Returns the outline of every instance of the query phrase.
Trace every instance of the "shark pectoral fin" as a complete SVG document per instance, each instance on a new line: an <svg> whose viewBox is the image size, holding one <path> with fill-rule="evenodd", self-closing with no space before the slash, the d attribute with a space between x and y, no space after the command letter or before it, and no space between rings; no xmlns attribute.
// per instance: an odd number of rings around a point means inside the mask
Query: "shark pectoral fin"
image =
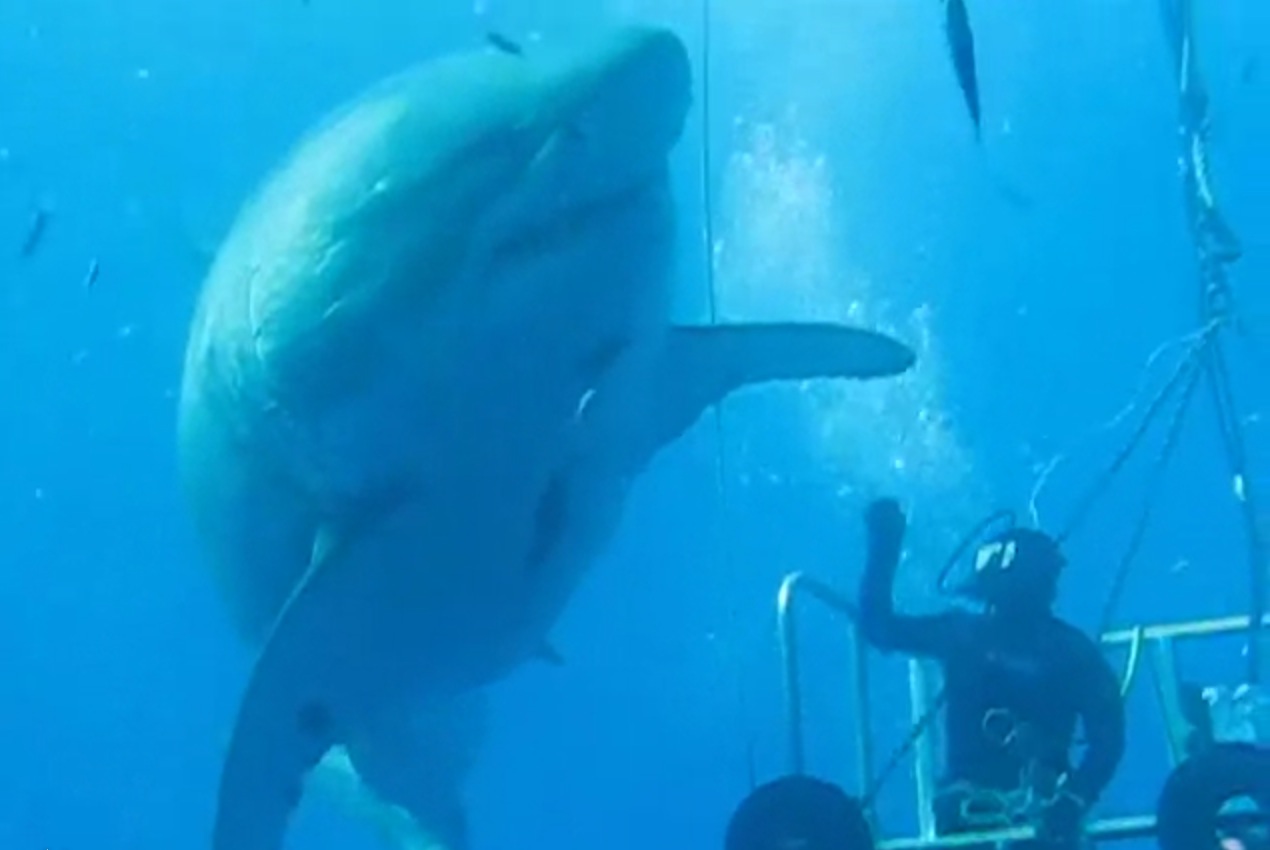
<svg viewBox="0 0 1270 850"><path fill-rule="evenodd" d="M876 332L831 323L758 323L710 326L685 326L673 328L667 339L654 386L652 452L675 439L697 420L703 411L737 389L750 384L820 378L873 378L897 375L909 369L916 360L912 350L895 339Z"/></svg>
<svg viewBox="0 0 1270 850"><path fill-rule="evenodd" d="M255 663L240 705L221 775L212 844L213 850L282 850L288 821L302 794L304 778L341 736L333 702L324 689L330 677L321 664L331 665L331 623L341 623L340 588L330 587L331 573L325 559L338 550L331 539L320 537L308 573L283 607Z"/></svg>
<svg viewBox="0 0 1270 850"><path fill-rule="evenodd" d="M212 846L214 850L282 850L288 821L302 794L303 778L335 742L334 722L329 707L319 698L305 699L289 686L292 642L275 634L257 663L240 707L229 748L222 770Z"/></svg>
<svg viewBox="0 0 1270 850"><path fill-rule="evenodd" d="M394 847L421 850L466 850L470 846L463 790L468 776L485 738L488 711L486 697L479 691L411 712L399 712L381 716L372 726L361 728L346 747L351 766L363 784L361 798L345 796L343 803L356 805L362 815L368 812Z"/></svg>

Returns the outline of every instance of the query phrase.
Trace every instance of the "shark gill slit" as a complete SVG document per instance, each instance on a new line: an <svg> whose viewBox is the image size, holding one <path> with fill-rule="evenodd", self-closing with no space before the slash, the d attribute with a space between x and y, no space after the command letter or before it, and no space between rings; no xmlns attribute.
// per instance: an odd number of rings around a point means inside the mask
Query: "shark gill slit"
<svg viewBox="0 0 1270 850"><path fill-rule="evenodd" d="M555 549L564 528L567 508L568 485L566 473L557 472L551 478L539 499L535 512L534 534L527 554L526 569L529 576L536 575Z"/></svg>
<svg viewBox="0 0 1270 850"><path fill-rule="evenodd" d="M501 240L495 247L493 254L493 263L497 266L513 264L540 253L544 253L552 247L569 241L589 225L600 220L608 214L619 211L628 205L636 202L658 181L659 175L639 182L617 193L600 198L563 211L542 223L529 226Z"/></svg>

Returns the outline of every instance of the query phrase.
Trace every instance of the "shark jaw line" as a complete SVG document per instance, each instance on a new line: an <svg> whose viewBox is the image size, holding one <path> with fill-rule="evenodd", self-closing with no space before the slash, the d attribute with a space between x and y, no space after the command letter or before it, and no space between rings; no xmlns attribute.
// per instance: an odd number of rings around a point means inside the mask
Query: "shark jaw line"
<svg viewBox="0 0 1270 850"><path fill-rule="evenodd" d="M538 111L540 139L526 159L486 237L485 252L491 266L497 268L533 266L537 257L561 254L564 246L591 243L601 230L658 205L670 187L670 157L679 140L691 97L690 68L685 48L669 31L635 28L543 77Z"/></svg>
<svg viewBox="0 0 1270 850"><path fill-rule="evenodd" d="M561 246L576 243L618 216L656 198L668 181L668 168L661 167L619 189L564 208L551 214L544 220L518 227L495 241L491 253L493 267L502 268L531 262L533 257L551 253Z"/></svg>

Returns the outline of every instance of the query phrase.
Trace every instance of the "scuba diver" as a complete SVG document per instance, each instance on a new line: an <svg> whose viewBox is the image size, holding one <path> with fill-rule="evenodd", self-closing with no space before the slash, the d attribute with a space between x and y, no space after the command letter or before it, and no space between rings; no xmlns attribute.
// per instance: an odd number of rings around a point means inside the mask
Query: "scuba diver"
<svg viewBox="0 0 1270 850"><path fill-rule="evenodd" d="M1124 752L1124 709L1117 678L1093 641L1052 613L1064 557L1056 541L1039 531L1013 527L979 549L973 575L957 592L985 606L982 613L958 610L923 616L900 615L893 608L893 580L901 555L906 518L896 501L882 498L866 509L867 562L859 593L859 632L875 648L933 659L941 665L945 684L946 770L934 802L936 826L941 835L1032 825L1037 833L1032 848L1074 848L1082 841L1084 816L1112 778ZM1069 755L1079 718L1087 746L1080 763L1073 767Z"/></svg>

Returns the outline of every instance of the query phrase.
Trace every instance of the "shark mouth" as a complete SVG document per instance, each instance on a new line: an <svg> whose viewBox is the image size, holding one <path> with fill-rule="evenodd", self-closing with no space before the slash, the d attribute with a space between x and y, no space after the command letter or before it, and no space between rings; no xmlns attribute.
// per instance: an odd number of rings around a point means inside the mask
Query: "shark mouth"
<svg viewBox="0 0 1270 850"><path fill-rule="evenodd" d="M576 241L592 229L624 212L637 206L655 195L666 180L666 170L659 170L617 192L605 195L563 210L542 221L517 230L497 242L492 253L494 264L500 266L527 262L533 256L548 253L561 246Z"/></svg>

